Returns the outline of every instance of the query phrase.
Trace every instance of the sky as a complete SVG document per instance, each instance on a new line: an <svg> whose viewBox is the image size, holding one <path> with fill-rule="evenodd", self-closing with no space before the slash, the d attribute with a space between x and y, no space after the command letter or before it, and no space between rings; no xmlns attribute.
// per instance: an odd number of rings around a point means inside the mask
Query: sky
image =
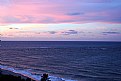
<svg viewBox="0 0 121 81"><path fill-rule="evenodd" d="M121 41L121 0L0 0L0 39L4 41Z"/></svg>

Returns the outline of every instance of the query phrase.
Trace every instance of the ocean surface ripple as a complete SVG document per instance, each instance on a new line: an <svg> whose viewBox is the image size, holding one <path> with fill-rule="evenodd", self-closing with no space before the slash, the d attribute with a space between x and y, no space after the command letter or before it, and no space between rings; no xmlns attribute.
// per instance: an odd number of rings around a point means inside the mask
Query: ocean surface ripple
<svg viewBox="0 0 121 81"><path fill-rule="evenodd" d="M44 73L48 73L53 81L121 81L121 42L109 42L111 43L103 42L1 42L0 51L0 68L4 68L8 69L12 68L13 70L17 72L22 73L22 72L29 75L30 76L34 76L34 78L39 79L40 79L40 76Z"/></svg>

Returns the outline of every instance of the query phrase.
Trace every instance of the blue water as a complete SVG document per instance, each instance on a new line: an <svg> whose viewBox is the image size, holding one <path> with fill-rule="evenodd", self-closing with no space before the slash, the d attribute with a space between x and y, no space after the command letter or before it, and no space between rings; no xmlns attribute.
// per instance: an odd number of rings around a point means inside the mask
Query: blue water
<svg viewBox="0 0 121 81"><path fill-rule="evenodd" d="M92 41L94 42L84 41L80 41L82 42L76 41L71 42L67 41L66 42L58 41L48 42L43 41L39 42L35 41L34 42L28 41L23 41L14 42L16 41L10 42L11 41L6 42L2 42L4 41L0 42L0 62L1 68L5 67L6 66L13 69L17 70L22 73L23 71L28 73L32 75L29 76L41 76L42 73L48 73L50 76L58 78L55 80L57 81L66 80L66 81L70 80L85 81L121 81L121 42L98 42ZM54 79L52 79L53 81L54 81Z"/></svg>

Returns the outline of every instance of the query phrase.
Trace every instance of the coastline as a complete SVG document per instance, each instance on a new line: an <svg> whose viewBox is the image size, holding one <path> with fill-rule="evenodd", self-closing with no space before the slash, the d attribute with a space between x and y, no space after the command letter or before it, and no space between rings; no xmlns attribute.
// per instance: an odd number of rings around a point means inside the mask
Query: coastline
<svg viewBox="0 0 121 81"><path fill-rule="evenodd" d="M41 77L41 74L40 76L32 75L32 74L27 72L23 70L17 70L11 67L5 66L0 65L0 75L4 76L5 74L5 78L9 76L9 77L12 76L15 78L17 77L25 80L18 80L20 81L40 81ZM50 80L53 81L76 81L78 80L74 80L66 79L62 78L53 76L49 76ZM0 80L1 81L9 81L7 80ZM27 80L28 78L29 80ZM17 81L16 79L15 81ZM30 80L30 79L31 79L32 80Z"/></svg>
<svg viewBox="0 0 121 81"><path fill-rule="evenodd" d="M33 78L26 75L25 75L18 73L13 72L9 70L3 69L0 68L0 78L1 76L0 80L1 79L8 77L12 77L13 79L17 78L18 79L22 79L19 81L23 81L21 80L26 81L39 81L37 80L36 80Z"/></svg>

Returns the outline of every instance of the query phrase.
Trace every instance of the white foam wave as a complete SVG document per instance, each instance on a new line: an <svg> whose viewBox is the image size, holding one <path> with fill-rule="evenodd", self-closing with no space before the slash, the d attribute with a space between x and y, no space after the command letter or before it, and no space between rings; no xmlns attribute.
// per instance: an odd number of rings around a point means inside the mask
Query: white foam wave
<svg viewBox="0 0 121 81"><path fill-rule="evenodd" d="M21 74L25 76L29 77L37 81L40 81L41 77L41 75L34 75L30 73L32 72L28 71L31 69L27 70L19 70L9 66L6 66L0 65L0 69L2 69L10 71L16 73ZM71 80L57 77L53 76L49 76L50 80L53 81L78 81L76 80Z"/></svg>

